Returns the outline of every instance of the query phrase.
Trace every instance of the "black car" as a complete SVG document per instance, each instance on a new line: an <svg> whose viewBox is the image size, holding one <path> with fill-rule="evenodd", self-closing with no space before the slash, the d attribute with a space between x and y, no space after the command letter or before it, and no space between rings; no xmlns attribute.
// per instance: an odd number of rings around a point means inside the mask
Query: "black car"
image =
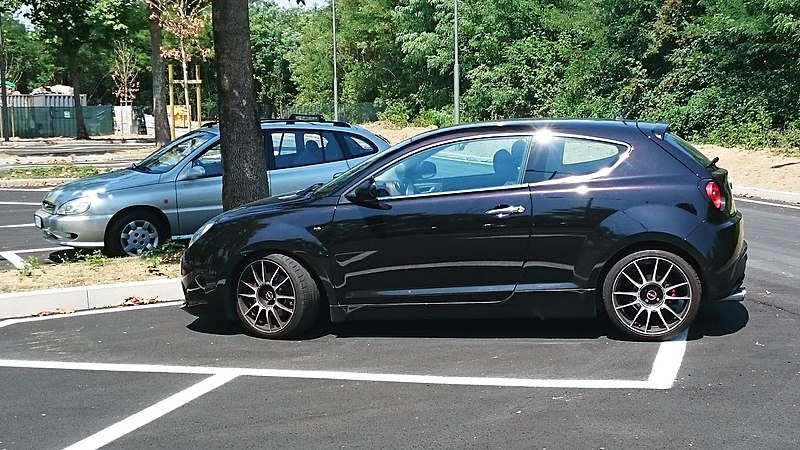
<svg viewBox="0 0 800 450"><path fill-rule="evenodd" d="M235 321L237 316L253 336L285 339L300 334L312 324L322 308L328 308L331 321L414 318L484 318L499 317L572 318L593 317L604 310L614 325L631 338L665 341L689 327L702 302L742 298L747 246L743 238L742 216L735 207L726 172L662 124L616 120L527 120L470 124L433 131L406 140L314 190L270 198L219 215L195 233L181 263L185 310L197 314L221 314Z"/></svg>

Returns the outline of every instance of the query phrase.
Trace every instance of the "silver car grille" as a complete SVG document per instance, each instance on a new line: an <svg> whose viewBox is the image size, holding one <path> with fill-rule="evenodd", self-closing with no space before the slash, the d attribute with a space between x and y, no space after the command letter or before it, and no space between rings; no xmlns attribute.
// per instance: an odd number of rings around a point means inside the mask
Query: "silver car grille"
<svg viewBox="0 0 800 450"><path fill-rule="evenodd" d="M54 214L56 209L55 204L52 203L47 201L43 201L42 204L42 209L46 212L52 214Z"/></svg>

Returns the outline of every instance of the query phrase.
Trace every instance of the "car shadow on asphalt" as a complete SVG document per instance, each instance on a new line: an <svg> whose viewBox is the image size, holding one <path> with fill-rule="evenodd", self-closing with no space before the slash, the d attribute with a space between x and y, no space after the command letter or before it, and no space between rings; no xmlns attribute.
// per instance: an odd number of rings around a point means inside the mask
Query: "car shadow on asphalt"
<svg viewBox="0 0 800 450"><path fill-rule="evenodd" d="M494 339L527 338L554 339L599 339L604 337L616 341L635 341L617 331L605 315L600 315L596 318L588 319L543 320L529 319L444 320L359 321L333 324L321 319L308 331L293 340L313 340L327 337L342 338L387 337L410 338L477 338ZM717 337L735 333L744 327L750 319L747 310L740 302L721 302L707 305L701 308L688 336L688 340L696 340L708 336ZM193 331L206 334L225 335L248 334L239 321L228 321L210 317L198 317L186 327Z"/></svg>
<svg viewBox="0 0 800 450"><path fill-rule="evenodd" d="M231 321L209 316L198 317L187 326L188 329L199 333L228 336L246 334L244 326L239 321Z"/></svg>
<svg viewBox="0 0 800 450"><path fill-rule="evenodd" d="M328 325L327 334L340 338L365 337L444 338L524 338L597 339L614 332L606 320L558 320L510 319L473 320L417 320L354 322Z"/></svg>
<svg viewBox="0 0 800 450"><path fill-rule="evenodd" d="M695 320L689 331L687 340L697 340L706 337L719 337L733 334L744 328L749 321L749 313L746 307L742 303L731 301L725 301L706 304L701 307Z"/></svg>

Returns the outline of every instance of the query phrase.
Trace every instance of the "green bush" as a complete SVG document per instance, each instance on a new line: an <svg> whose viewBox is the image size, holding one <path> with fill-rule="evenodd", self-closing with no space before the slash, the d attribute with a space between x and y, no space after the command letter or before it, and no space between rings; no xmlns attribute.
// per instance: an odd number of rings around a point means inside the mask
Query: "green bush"
<svg viewBox="0 0 800 450"><path fill-rule="evenodd" d="M453 125L453 107L445 107L440 109L424 109L414 118L413 125L419 127L426 127L432 125L434 125L440 128Z"/></svg>
<svg viewBox="0 0 800 450"><path fill-rule="evenodd" d="M379 120L388 122L398 126L406 126L409 124L411 117L411 108L406 100L386 100L382 111L378 115Z"/></svg>

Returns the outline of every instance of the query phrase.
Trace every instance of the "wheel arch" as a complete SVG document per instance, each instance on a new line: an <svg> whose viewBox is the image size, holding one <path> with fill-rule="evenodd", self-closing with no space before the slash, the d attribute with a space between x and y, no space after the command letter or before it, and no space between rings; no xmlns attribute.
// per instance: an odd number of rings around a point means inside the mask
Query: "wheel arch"
<svg viewBox="0 0 800 450"><path fill-rule="evenodd" d="M133 206L128 206L116 212L108 222L104 231L104 237L107 241L109 230L113 223L123 215L135 211L144 211L156 216L161 223L161 225L165 227L166 231L166 238L172 238L172 227L168 218L162 210L153 206L147 205L131 205Z"/></svg>
<svg viewBox="0 0 800 450"><path fill-rule="evenodd" d="M602 308L602 284L611 268L619 261L626 256L639 251L648 250L660 250L670 252L684 259L695 271L700 281L702 293L706 293L707 287L702 264L700 262L700 257L692 252L681 246L666 239L655 236L648 236L647 238L629 243L617 249L604 261L602 265L597 266L590 277L590 285L598 287L595 291L597 295L596 300L598 306Z"/></svg>
<svg viewBox="0 0 800 450"><path fill-rule="evenodd" d="M230 270L225 278L229 280L225 298L225 302L226 313L232 313L235 318L234 304L236 300L233 288L238 281L238 275L245 266L256 259L272 254L280 254L292 258L308 271L314 281L320 289L320 307L324 309L324 314L327 314L327 308L330 303L330 299L333 294L333 290L332 286L328 280L328 274L320 265L311 263L311 258L307 257L302 253L291 252L278 246L266 246L244 253L238 253L241 257L232 265Z"/></svg>

